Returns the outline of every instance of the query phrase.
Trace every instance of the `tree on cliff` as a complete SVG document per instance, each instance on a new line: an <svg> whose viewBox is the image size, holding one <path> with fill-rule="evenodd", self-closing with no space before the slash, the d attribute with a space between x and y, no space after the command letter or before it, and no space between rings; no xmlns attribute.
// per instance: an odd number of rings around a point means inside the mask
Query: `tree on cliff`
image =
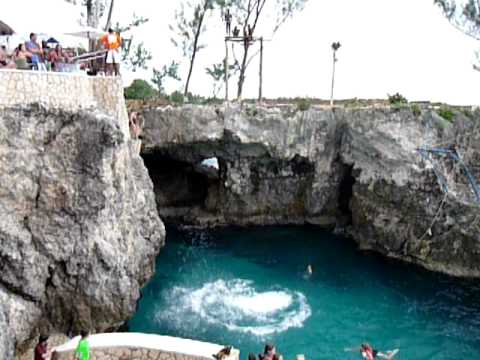
<svg viewBox="0 0 480 360"><path fill-rule="evenodd" d="M197 2L185 1L180 2L180 7L175 13L175 21L174 25L170 25L170 29L175 35L170 39L174 45L182 50L183 56L189 58L189 68L184 90L184 95L187 96L197 53L207 46L200 43L201 35L206 31L206 18L208 12L214 10L216 6L223 6L224 0L197 0Z"/></svg>
<svg viewBox="0 0 480 360"><path fill-rule="evenodd" d="M447 18L453 26L467 35L475 39L480 41L480 0L468 0L460 2L453 0L434 0L434 3L440 7ZM474 65L473 66L475 70L480 71L480 52L476 52L478 64Z"/></svg>
<svg viewBox="0 0 480 360"><path fill-rule="evenodd" d="M249 51L254 42L247 40L253 38L256 32L260 28L263 33L262 36L266 35L272 37L286 20L293 16L296 12L301 11L308 0L226 0L223 6L229 8L235 21L240 27L243 35L246 39L242 43L242 53L240 62L237 60L234 51L235 64L237 64L239 75L237 87L237 97L241 98L246 75L246 71L251 61L258 53L258 51L249 57ZM269 14L274 19L268 24L268 17L263 14Z"/></svg>
<svg viewBox="0 0 480 360"><path fill-rule="evenodd" d="M180 81L180 77L178 75L178 70L179 64L173 60L169 66L164 65L162 70L157 70L154 66L153 71L153 76L151 80L157 87L159 95L165 95L165 79L170 78L175 80Z"/></svg>
<svg viewBox="0 0 480 360"><path fill-rule="evenodd" d="M98 28L100 20L104 13L106 6L106 0L81 0L81 4L85 9L86 13L82 12L81 15L81 21L86 18L86 25L91 27ZM114 0L111 0L109 10L107 22L111 20L111 14L113 10ZM70 3L77 5L78 0L64 0Z"/></svg>
<svg viewBox="0 0 480 360"><path fill-rule="evenodd" d="M222 88L224 84L225 72L225 59L219 63L215 63L210 66L205 68L207 75L211 76L213 86L212 91L213 89L213 98L217 98L219 92ZM234 65L229 65L229 73L234 72L234 73L238 70L238 66Z"/></svg>
<svg viewBox="0 0 480 360"><path fill-rule="evenodd" d="M138 69L147 69L147 63L152 59L152 55L150 51L146 48L143 42L135 43L133 40L133 35L131 35L130 38L125 41L124 38L124 44L122 47L122 61L134 72ZM121 25L118 21L114 27L113 27L116 32L121 33L126 33L144 24L149 21L149 19L134 14L130 23L126 25Z"/></svg>
<svg viewBox="0 0 480 360"><path fill-rule="evenodd" d="M336 53L341 46L340 42L336 42L332 43L331 47L333 51L333 57L332 74L331 91L330 106L333 106L334 91L335 75L335 68L336 63L338 60L336 54Z"/></svg>
<svg viewBox="0 0 480 360"><path fill-rule="evenodd" d="M139 100L143 100L155 97L157 94L154 88L146 81L142 79L135 79L129 86L124 89L124 95L126 99L133 100L131 99Z"/></svg>

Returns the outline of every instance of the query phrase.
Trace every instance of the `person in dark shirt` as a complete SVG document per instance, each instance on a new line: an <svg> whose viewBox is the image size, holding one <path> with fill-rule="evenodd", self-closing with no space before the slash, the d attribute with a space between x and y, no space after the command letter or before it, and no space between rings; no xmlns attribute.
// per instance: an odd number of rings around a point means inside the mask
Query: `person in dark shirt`
<svg viewBox="0 0 480 360"><path fill-rule="evenodd" d="M48 348L48 336L46 335L40 335L38 344L36 346L34 350L34 360L46 360L50 359L50 352Z"/></svg>

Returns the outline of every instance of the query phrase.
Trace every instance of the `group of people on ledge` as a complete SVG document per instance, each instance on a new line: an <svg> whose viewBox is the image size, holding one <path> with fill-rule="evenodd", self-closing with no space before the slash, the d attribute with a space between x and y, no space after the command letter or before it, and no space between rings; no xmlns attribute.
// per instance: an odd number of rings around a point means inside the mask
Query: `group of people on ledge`
<svg viewBox="0 0 480 360"><path fill-rule="evenodd" d="M49 337L46 335L40 335L39 341L34 350L34 360L55 360L57 352L55 348L49 346ZM80 339L75 351L74 355L76 360L90 360L90 346L88 340L89 331L82 330L80 333Z"/></svg>
<svg viewBox="0 0 480 360"><path fill-rule="evenodd" d="M21 43L14 49L13 53L8 54L6 47L2 46L0 49L0 68L17 69L22 70L57 71L61 71L62 64L69 63L71 58L74 56L71 52L64 50L61 45L57 43L53 49L49 48L47 43L43 41L39 44L36 33L31 33L27 42Z"/></svg>
<svg viewBox="0 0 480 360"><path fill-rule="evenodd" d="M69 65L75 57L74 50L64 50L58 42L53 49L48 46L47 42L43 41L39 44L36 33L31 33L29 37L29 41L19 44L12 53L8 53L6 46L2 45L0 48L0 69L36 70L41 71L56 71L58 72L69 71ZM104 57L99 59L104 63L104 70L107 75L120 75L120 69L121 56L120 52L122 41L121 36L112 29L109 29L108 33L100 38L99 44L105 51ZM81 64L79 68L84 69L88 66L97 67L97 57L91 60Z"/></svg>

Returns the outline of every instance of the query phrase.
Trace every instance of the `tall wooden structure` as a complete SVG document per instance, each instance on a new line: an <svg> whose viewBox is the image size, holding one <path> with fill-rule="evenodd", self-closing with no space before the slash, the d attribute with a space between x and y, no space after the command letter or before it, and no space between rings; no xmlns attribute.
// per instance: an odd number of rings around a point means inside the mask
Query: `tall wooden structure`
<svg viewBox="0 0 480 360"><path fill-rule="evenodd" d="M225 36L225 58L224 62L225 76L224 80L225 82L225 100L228 101L229 99L229 51L228 47L229 43L235 44L236 43L240 43L244 44L246 42L252 43L259 42L260 44L260 50L259 73L259 87L258 100L261 101L263 97L263 58L264 42L264 38L260 37L230 36Z"/></svg>

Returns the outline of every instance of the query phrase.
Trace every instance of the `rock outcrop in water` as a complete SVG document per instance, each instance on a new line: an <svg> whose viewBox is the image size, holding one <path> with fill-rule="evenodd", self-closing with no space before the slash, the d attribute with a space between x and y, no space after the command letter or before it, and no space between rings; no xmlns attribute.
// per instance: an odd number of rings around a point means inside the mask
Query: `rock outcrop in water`
<svg viewBox="0 0 480 360"><path fill-rule="evenodd" d="M430 269L461 276L480 276L480 210L464 173L458 165L447 159L439 158L437 164L449 184L448 196L444 196L430 163L422 160L416 149L423 146L444 146L455 144L475 177L480 179L480 115L457 113L454 123L443 119L434 110L424 109L420 114L409 108L311 110L302 112L292 107L265 107L231 105L227 107L191 106L144 109L144 157L154 184L158 209L162 217L173 222L203 226L237 224L296 224L309 223L346 229L362 249L374 250L387 255L419 264ZM218 157L219 171L199 165L203 159Z"/></svg>
<svg viewBox="0 0 480 360"><path fill-rule="evenodd" d="M43 330L74 331L84 327L99 331L114 328L125 321L135 310L140 288L153 272L155 258L164 241L164 227L158 216L152 194L152 183L140 157L134 151L122 120L102 113L84 110L73 113L35 105L6 107L0 109L0 350L2 359L12 359L15 346L21 347L23 343Z"/></svg>

